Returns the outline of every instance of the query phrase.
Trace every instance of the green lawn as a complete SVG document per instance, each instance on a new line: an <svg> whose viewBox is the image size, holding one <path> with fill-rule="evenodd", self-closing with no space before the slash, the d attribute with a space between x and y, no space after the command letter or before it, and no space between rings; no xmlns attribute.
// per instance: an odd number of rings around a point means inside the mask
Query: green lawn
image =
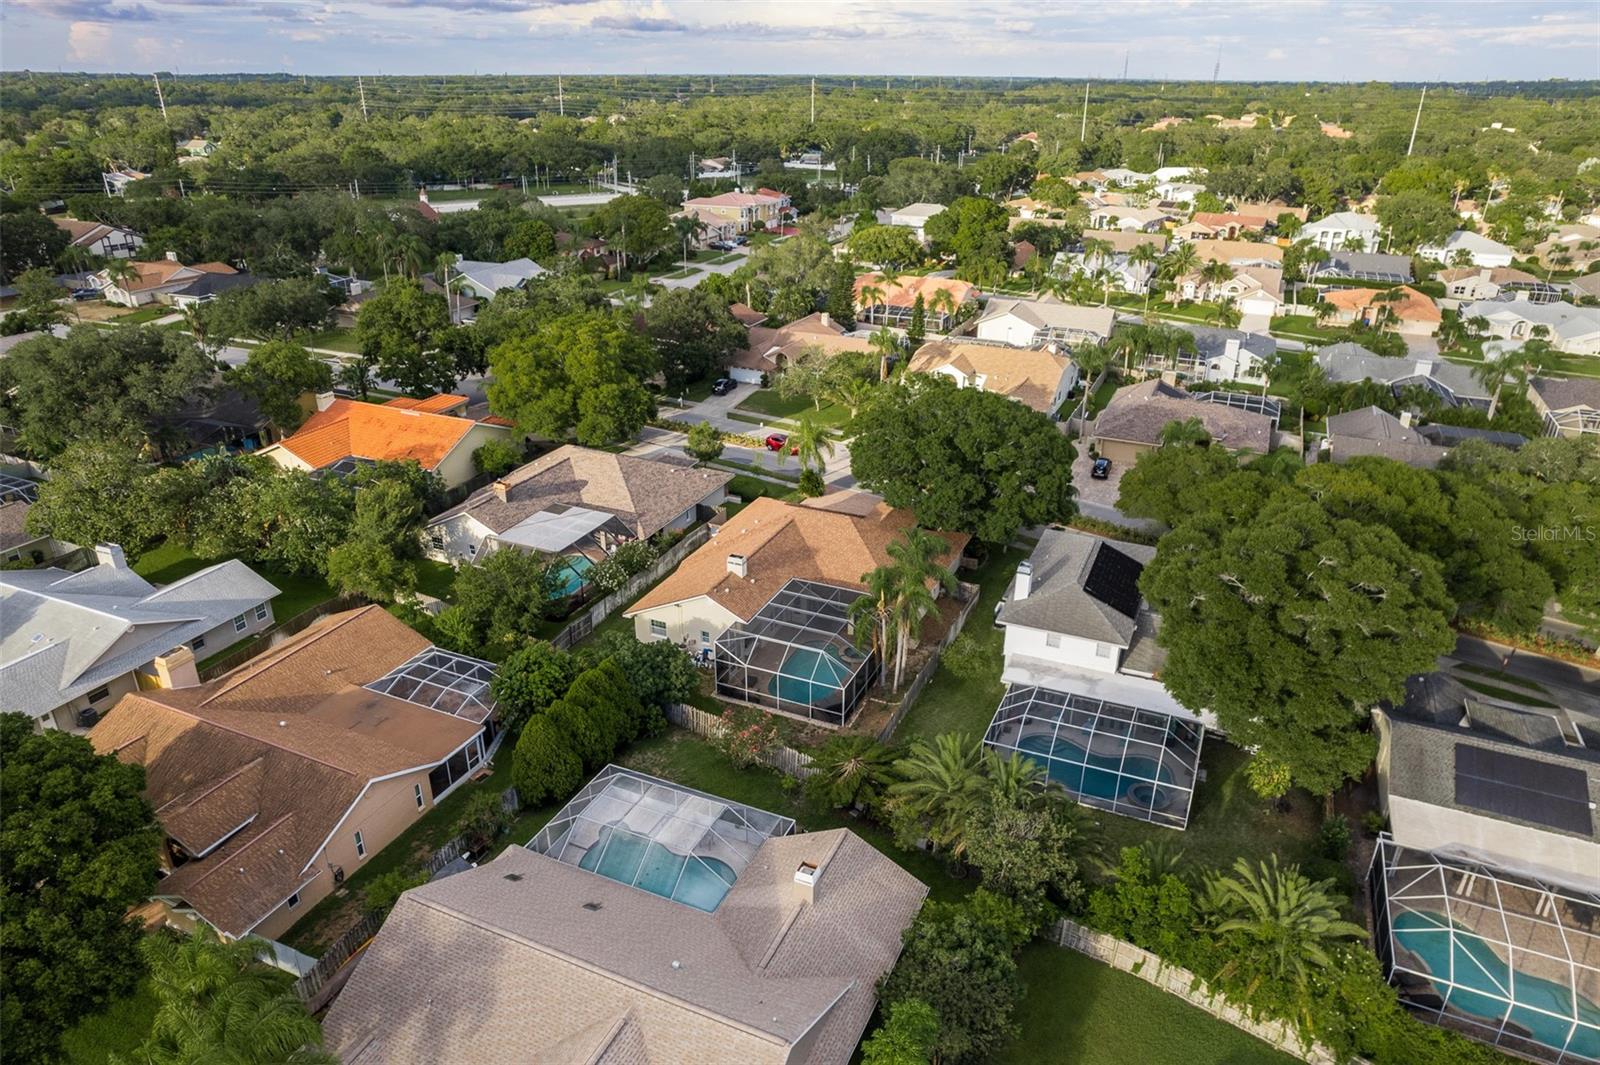
<svg viewBox="0 0 1600 1065"><path fill-rule="evenodd" d="M659 280L674 280L685 279L699 275L701 271L691 266L691 267L677 269L669 273L654 275L654 279Z"/></svg>
<svg viewBox="0 0 1600 1065"><path fill-rule="evenodd" d="M1104 409L1120 385L1119 376L1113 372L1106 375L1089 399L1088 408L1089 417L1097 416L1100 411Z"/></svg>
<svg viewBox="0 0 1600 1065"><path fill-rule="evenodd" d="M1287 1065L1297 1060L1128 973L1120 972L1078 953L1046 943L1034 943L1023 950L1019 966L1028 991L1016 1013L1023 1035L994 1060L1017 1065L1116 1065Z"/></svg>
<svg viewBox="0 0 1600 1065"><path fill-rule="evenodd" d="M428 559L418 561L418 578L417 591L442 600L449 600L451 596L456 570L449 564Z"/></svg>
<svg viewBox="0 0 1600 1065"><path fill-rule="evenodd" d="M1272 318L1270 332L1275 335L1289 335L1321 341L1331 341L1337 339L1343 330L1319 326L1314 317L1307 315L1284 315Z"/></svg>
<svg viewBox="0 0 1600 1065"><path fill-rule="evenodd" d="M1457 675L1454 679L1468 689L1490 697L1519 703L1526 706L1555 709L1558 705L1524 691L1492 684Z"/></svg>
<svg viewBox="0 0 1600 1065"><path fill-rule="evenodd" d="M131 995L116 1000L105 1012L85 1018L65 1034L63 1041L64 1059L69 1065L106 1065L109 1053L130 1056L149 1034L159 1004L149 982L142 979Z"/></svg>
<svg viewBox="0 0 1600 1065"><path fill-rule="evenodd" d="M309 577L279 570L258 564L251 564L250 568L280 589L280 594L272 600L273 615L277 622L284 622L309 609L334 597L334 591L321 577ZM146 579L156 584L168 584L224 560L199 558L182 545L169 541L145 553L133 565L134 570Z"/></svg>
<svg viewBox="0 0 1600 1065"><path fill-rule="evenodd" d="M742 254L730 252L717 255L716 257L705 260L707 265L721 265L737 261L747 257Z"/></svg>
<svg viewBox="0 0 1600 1065"><path fill-rule="evenodd" d="M771 418L796 419L803 416L809 416L826 425L841 426L850 420L848 409L831 403L824 403L819 410L810 396L781 397L775 389L757 389L745 397L737 407L748 413Z"/></svg>
<svg viewBox="0 0 1600 1065"><path fill-rule="evenodd" d="M301 336L298 341L306 347L329 349L352 354L358 354L360 350L353 329L336 328Z"/></svg>
<svg viewBox="0 0 1600 1065"><path fill-rule="evenodd" d="M107 320L116 325L142 325L173 314L178 312L173 307L161 304L156 304L142 307L127 314Z"/></svg>

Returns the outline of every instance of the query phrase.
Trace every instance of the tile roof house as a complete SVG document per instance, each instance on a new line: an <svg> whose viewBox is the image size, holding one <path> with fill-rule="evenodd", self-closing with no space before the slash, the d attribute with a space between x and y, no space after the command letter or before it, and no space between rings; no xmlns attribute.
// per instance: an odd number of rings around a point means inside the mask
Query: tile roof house
<svg viewBox="0 0 1600 1065"><path fill-rule="evenodd" d="M1509 340L1525 340L1533 337L1541 326L1551 346L1557 350L1573 354L1600 355L1600 308L1578 307L1566 302L1538 303L1528 300L1502 300L1479 301L1461 306L1459 313L1463 321L1481 317L1488 321L1488 331L1492 336Z"/></svg>
<svg viewBox="0 0 1600 1065"><path fill-rule="evenodd" d="M1246 213L1230 213L1196 212L1189 221L1174 231L1174 236L1180 239L1217 239L1236 240L1242 232L1248 230L1263 231L1276 224L1276 216L1254 215Z"/></svg>
<svg viewBox="0 0 1600 1065"><path fill-rule="evenodd" d="M1006 397L1047 415L1053 416L1077 382L1078 369L1071 359L1052 350L1015 348L987 343L951 341L929 341L916 351L908 364L909 372L941 375L954 380L959 387L977 389Z"/></svg>
<svg viewBox="0 0 1600 1065"><path fill-rule="evenodd" d="M1092 441L1098 453L1120 464L1132 465L1138 455L1159 447L1163 429L1171 422L1199 418L1215 444L1229 450L1265 454L1273 447L1273 420L1266 415L1201 400L1157 377L1119 390L1096 419L1092 432Z"/></svg>
<svg viewBox="0 0 1600 1065"><path fill-rule="evenodd" d="M131 307L144 306L158 301L161 297L182 292L192 285L203 287L207 275L236 275L234 268L224 263L216 262L202 263L189 266L177 261L174 254L164 259L153 261L130 260L136 274L131 279L114 281L104 269L93 276L93 282L107 301Z"/></svg>
<svg viewBox="0 0 1600 1065"><path fill-rule="evenodd" d="M1559 289L1530 273L1511 267L1485 267L1467 266L1440 270L1434 278L1445 285L1446 298L1466 302L1493 300L1506 294L1507 298L1528 300L1541 303L1556 302L1562 297Z"/></svg>
<svg viewBox="0 0 1600 1065"><path fill-rule="evenodd" d="M1528 398L1541 417L1546 435L1571 437L1594 436L1600 437L1600 379L1563 379L1536 377L1529 382Z"/></svg>
<svg viewBox="0 0 1600 1065"><path fill-rule="evenodd" d="M805 352L816 351L831 355L847 352L870 352L872 348L868 337L851 335L826 312L818 312L776 328L755 324L749 326L747 346L730 357L727 368L730 377L742 383L759 385L763 374L774 374Z"/></svg>
<svg viewBox="0 0 1600 1065"><path fill-rule="evenodd" d="M285 468L312 471L334 468L335 474L347 472L350 463L411 460L441 476L446 488L454 488L477 476L472 461L473 452L491 439L514 440L517 434L505 426L420 410L339 398L307 419L295 433L260 452Z"/></svg>
<svg viewBox="0 0 1600 1065"><path fill-rule="evenodd" d="M184 928L201 919L229 938L251 933L273 939L413 822L485 759L492 703L485 703L492 666L438 650L379 606L329 616L225 675L197 687L129 693L89 734L96 750L145 767L145 793L165 831L164 870L154 894L168 922Z"/></svg>
<svg viewBox="0 0 1600 1065"><path fill-rule="evenodd" d="M431 1060L507 1065L524 1062L693 1063L697 1065L846 1065L874 1011L876 982L897 961L902 938L927 893L924 885L847 829L766 837L711 913L528 848L512 847L484 866L413 889L402 896L326 1018L326 1045L348 1065L394 1065ZM685 801L711 811L723 806L715 797L689 793ZM425 963L430 978L418 980L418 963ZM683 791L659 781L663 795Z"/></svg>
<svg viewBox="0 0 1600 1065"><path fill-rule="evenodd" d="M1327 420L1327 433L1322 445L1334 462L1343 462L1355 458L1373 456L1391 459L1418 468L1435 468L1449 452L1449 448L1436 445L1409 423L1409 415L1404 421L1376 406L1367 407L1330 416Z"/></svg>
<svg viewBox="0 0 1600 1065"><path fill-rule="evenodd" d="M1165 222L1176 220L1171 212L1155 207L1140 207L1116 205L1106 205L1091 209L1089 217L1092 229L1117 229L1150 232L1160 230Z"/></svg>
<svg viewBox="0 0 1600 1065"><path fill-rule="evenodd" d="M503 546L554 553L578 550L601 556L623 543L687 528L725 500L730 473L570 445L559 448L509 473L429 521L423 531L424 549L430 557L449 562L471 562Z"/></svg>
<svg viewBox="0 0 1600 1065"><path fill-rule="evenodd" d="M1298 207L1292 206L1279 199L1274 199L1266 202L1238 200L1232 204L1232 211L1237 214L1265 217L1276 221L1281 215L1289 214L1304 222L1308 219L1309 209L1302 206Z"/></svg>
<svg viewBox="0 0 1600 1065"><path fill-rule="evenodd" d="M863 321L871 324L904 327L910 323L917 296L923 297L927 327L930 332L947 332L954 320L969 304L976 305L979 290L971 283L954 278L925 275L901 275L892 279L876 272L857 276L854 283L855 299ZM934 305L942 292L950 303L936 310ZM872 289L881 290L881 295L869 295Z"/></svg>
<svg viewBox="0 0 1600 1065"><path fill-rule="evenodd" d="M1328 251L1342 250L1365 251L1377 249L1380 238L1380 225L1375 217L1351 211L1342 211L1333 213L1303 226L1296 235L1296 240L1306 240Z"/></svg>
<svg viewBox="0 0 1600 1065"><path fill-rule="evenodd" d="M735 191L712 196L687 199L683 205L684 213L695 217L708 226L712 237L729 237L750 232L759 221L764 229L778 226L795 216L789 195L775 190L761 189L754 193Z"/></svg>
<svg viewBox="0 0 1600 1065"><path fill-rule="evenodd" d="M139 234L122 227L96 222L58 216L50 219L56 226L69 234L70 246L83 248L96 255L115 258L131 258L146 243Z"/></svg>
<svg viewBox="0 0 1600 1065"><path fill-rule="evenodd" d="M1242 316L1270 318L1282 312L1283 272L1278 266L1239 265L1231 267L1232 276L1220 282L1207 281L1200 271L1194 271L1177 280L1169 298L1206 302L1234 301Z"/></svg>
<svg viewBox="0 0 1600 1065"><path fill-rule="evenodd" d="M1408 335L1431 336L1437 332L1442 322L1442 313L1433 299L1409 286L1400 286L1386 291L1361 288L1329 289L1321 296L1333 309L1327 320L1342 324L1359 322L1374 326L1381 318L1391 321L1396 332Z"/></svg>
<svg viewBox="0 0 1600 1065"><path fill-rule="evenodd" d="M1065 344L1100 341L1109 337L1115 324L1116 308L1080 306L1049 299L1028 300L995 298L988 301L981 316L975 321L975 336L981 340L996 341L1018 347L1031 347L1048 343Z"/></svg>
<svg viewBox="0 0 1600 1065"><path fill-rule="evenodd" d="M1281 268L1284 250L1276 244L1254 241L1200 239L1191 242L1197 254L1203 262L1221 262L1236 266L1261 265Z"/></svg>
<svg viewBox="0 0 1600 1065"><path fill-rule="evenodd" d="M1514 249L1469 230L1457 230L1440 243L1417 246L1416 252L1419 257L1446 264L1454 264L1458 258L1469 258L1472 264L1481 267L1510 267L1514 256Z"/></svg>
<svg viewBox="0 0 1600 1065"><path fill-rule="evenodd" d="M1114 251L1108 254L1097 251L1090 253L1080 249L1058 251L1052 263L1053 269L1062 274L1077 271L1093 275L1103 270L1110 275L1111 286L1121 291L1136 295L1143 295L1158 272L1154 262L1137 262L1127 253ZM1115 231L1093 231L1110 233Z"/></svg>
<svg viewBox="0 0 1600 1065"><path fill-rule="evenodd" d="M1397 396L1403 388L1418 386L1428 389L1451 406L1469 406L1487 410L1490 404L1490 391L1475 378L1469 367L1438 358L1391 358L1378 355L1355 343L1342 342L1319 349L1313 358L1330 382L1345 383L1367 380L1390 385Z"/></svg>
<svg viewBox="0 0 1600 1065"><path fill-rule="evenodd" d="M271 601L280 591L236 559L220 563L158 588L133 571L117 545L96 546L97 565L73 574L57 568L0 571L0 702L5 710L29 714L44 728L75 730L86 728L115 703L117 696L144 686L177 686L198 684L195 658L209 656L274 624Z"/></svg>
<svg viewBox="0 0 1600 1065"><path fill-rule="evenodd" d="M1534 253L1542 266L1584 271L1600 259L1600 226L1581 223L1558 226L1548 237L1536 246Z"/></svg>

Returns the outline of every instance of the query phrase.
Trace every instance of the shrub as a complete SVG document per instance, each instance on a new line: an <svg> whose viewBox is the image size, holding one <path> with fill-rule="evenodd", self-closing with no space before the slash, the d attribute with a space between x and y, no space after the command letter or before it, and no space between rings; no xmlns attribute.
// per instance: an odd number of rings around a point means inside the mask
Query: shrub
<svg viewBox="0 0 1600 1065"><path fill-rule="evenodd" d="M472 453L472 461L477 474L498 477L511 471L521 465L523 458L523 448L510 440L490 439Z"/></svg>
<svg viewBox="0 0 1600 1065"><path fill-rule="evenodd" d="M519 731L531 716L541 713L565 694L579 671L573 657L544 640L532 642L514 652L505 659L493 680L491 690L500 708L504 727L513 732Z"/></svg>
<svg viewBox="0 0 1600 1065"><path fill-rule="evenodd" d="M993 654L984 648L971 633L961 633L941 654L940 663L957 677L968 680L981 678L993 672L995 668Z"/></svg>
<svg viewBox="0 0 1600 1065"><path fill-rule="evenodd" d="M583 762L563 729L547 713L535 717L527 723L518 739L514 753L513 780L522 802L528 805L539 805L549 799L564 797L578 788L583 776Z"/></svg>
<svg viewBox="0 0 1600 1065"><path fill-rule="evenodd" d="M565 698L553 704L541 718L551 720L567 739L571 749L579 758L586 770L592 770L605 764L621 739L621 730L617 719L573 700Z"/></svg>
<svg viewBox="0 0 1600 1065"><path fill-rule="evenodd" d="M692 658L677 645L669 641L640 642L629 633L611 633L581 646L578 655L588 667L610 660L621 670L631 691L649 708L661 708L670 704L687 702L697 692L700 682L700 673ZM653 730L646 728L641 734L653 734ZM659 715L648 715L653 719Z"/></svg>
<svg viewBox="0 0 1600 1065"><path fill-rule="evenodd" d="M1322 856L1332 861L1341 862L1347 857L1352 843L1352 829L1350 821L1342 815L1333 815L1324 820L1320 827L1318 839L1318 849Z"/></svg>
<svg viewBox="0 0 1600 1065"><path fill-rule="evenodd" d="M367 913L382 914L392 909L401 894L428 881L429 875L415 870L397 869L377 876L367 883L362 892L362 907Z"/></svg>
<svg viewBox="0 0 1600 1065"><path fill-rule="evenodd" d="M1244 770L1246 779L1253 791L1264 799L1275 800L1282 798L1287 792L1292 782L1291 772L1287 766L1257 753L1246 764Z"/></svg>
<svg viewBox="0 0 1600 1065"><path fill-rule="evenodd" d="M766 713L758 708L745 706L730 706L724 710L711 740L713 746L727 756L736 768L747 768L758 763L762 755L780 745L781 734L778 724Z"/></svg>
<svg viewBox="0 0 1600 1065"><path fill-rule="evenodd" d="M825 490L825 485L821 474L813 468L808 467L801 472L797 484L799 492L806 497L814 497L822 495Z"/></svg>
<svg viewBox="0 0 1600 1065"><path fill-rule="evenodd" d="M890 1007L885 1023L862 1045L862 1065L926 1065L931 1060L939 1032L939 1018L934 1009L921 999L907 998Z"/></svg>
<svg viewBox="0 0 1600 1065"><path fill-rule="evenodd" d="M503 803L501 793L480 789L469 798L456 825L458 834L462 837L467 850L475 853L484 850L510 826L513 816Z"/></svg>
<svg viewBox="0 0 1600 1065"><path fill-rule="evenodd" d="M700 422L690 427L687 436L687 451L701 461L710 461L716 459L723 453L724 447L721 434L711 422Z"/></svg>

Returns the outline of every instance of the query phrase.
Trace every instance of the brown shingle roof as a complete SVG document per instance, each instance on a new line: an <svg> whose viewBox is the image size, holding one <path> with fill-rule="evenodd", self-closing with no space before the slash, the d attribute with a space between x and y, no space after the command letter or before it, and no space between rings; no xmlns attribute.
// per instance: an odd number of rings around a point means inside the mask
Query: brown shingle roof
<svg viewBox="0 0 1600 1065"><path fill-rule="evenodd" d="M886 548L916 523L911 513L876 504L868 517L835 509L836 496L823 496L820 506L794 505L768 497L758 498L723 526L715 538L688 556L672 574L627 609L624 615L705 595L747 621L790 579L803 578L845 588L862 588L862 575L891 560ZM939 533L952 545L946 561L953 562L969 538L965 534ZM727 556L738 553L746 558L746 577L738 578L727 572Z"/></svg>
<svg viewBox="0 0 1600 1065"><path fill-rule="evenodd" d="M1127 442L1159 445L1163 428L1171 422L1199 418L1216 444L1232 450L1246 450L1263 453L1271 449L1273 424L1267 416L1190 398L1186 392L1155 378L1117 392L1095 421L1095 437Z"/></svg>
<svg viewBox="0 0 1600 1065"><path fill-rule="evenodd" d="M297 432L281 441L280 445L316 470L346 457L354 456L375 461L413 459L427 470L436 468L471 430L476 423L468 419L340 398L308 419Z"/></svg>
<svg viewBox="0 0 1600 1065"><path fill-rule="evenodd" d="M908 366L910 372L931 373L949 365L967 376L981 375L984 379L981 390L1005 396L1043 413L1052 413L1057 390L1072 361L1064 356L1040 349L1020 349L984 344L932 340L918 349Z"/></svg>
<svg viewBox="0 0 1600 1065"><path fill-rule="evenodd" d="M829 356L845 352L866 352L871 350L870 341L864 337L851 336L825 313L815 313L778 328L750 325L748 345L730 358L729 365L760 371L772 371L781 367L783 360L792 360L808 349L815 349Z"/></svg>

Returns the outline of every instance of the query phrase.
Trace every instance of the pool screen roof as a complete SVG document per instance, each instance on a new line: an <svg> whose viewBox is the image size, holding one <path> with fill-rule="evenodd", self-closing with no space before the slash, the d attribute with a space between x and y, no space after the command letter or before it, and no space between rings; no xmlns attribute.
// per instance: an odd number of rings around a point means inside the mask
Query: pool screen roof
<svg viewBox="0 0 1600 1065"><path fill-rule="evenodd" d="M593 777L527 845L529 849L569 864L588 868L582 861L592 848L605 845L608 828L621 828L688 859L716 859L731 868L735 877L743 872L767 838L789 835L796 829L794 820L615 765L608 765ZM642 876L648 862L638 866Z"/></svg>
<svg viewBox="0 0 1600 1065"><path fill-rule="evenodd" d="M32 503L37 501L38 484L34 481L5 473L0 473L0 501L20 500Z"/></svg>
<svg viewBox="0 0 1600 1065"><path fill-rule="evenodd" d="M563 551L613 520L612 514L582 507L557 507L535 513L497 535L499 539L540 551L553 553Z"/></svg>
<svg viewBox="0 0 1600 1065"><path fill-rule="evenodd" d="M490 717L495 707L490 688L496 667L492 663L432 646L365 687L371 690L481 724Z"/></svg>
<svg viewBox="0 0 1600 1065"><path fill-rule="evenodd" d="M1380 839L1369 878L1375 921L1375 945L1387 974L1407 1006L1438 1024L1535 1061L1558 1064L1600 1061L1600 896L1485 866L1468 860L1402 847L1386 836Z"/></svg>
<svg viewBox="0 0 1600 1065"><path fill-rule="evenodd" d="M1007 689L985 735L984 743L1004 755L1015 752L1040 762L1050 777L1083 804L1173 828L1186 828L1194 791L1204 734L1204 725L1157 711L1037 686L1014 686Z"/></svg>

